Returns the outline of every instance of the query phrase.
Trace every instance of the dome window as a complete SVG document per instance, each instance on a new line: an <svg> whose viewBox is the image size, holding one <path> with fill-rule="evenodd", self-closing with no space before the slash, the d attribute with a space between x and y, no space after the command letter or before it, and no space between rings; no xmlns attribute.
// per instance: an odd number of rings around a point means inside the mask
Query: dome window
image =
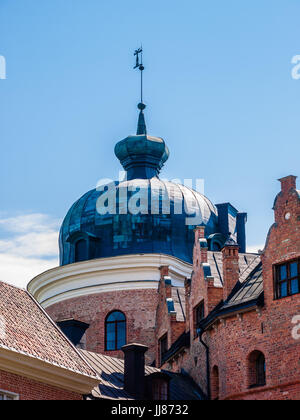
<svg viewBox="0 0 300 420"><path fill-rule="evenodd" d="M88 251L88 244L87 240L83 239L79 239L75 244L75 253L74 262L78 262L85 261L89 259L88 256L89 252Z"/></svg>
<svg viewBox="0 0 300 420"><path fill-rule="evenodd" d="M76 232L68 236L67 240L71 245L71 258L73 263L77 263L79 262L86 261L98 258L99 254L99 239L93 235L88 233L82 232Z"/></svg>

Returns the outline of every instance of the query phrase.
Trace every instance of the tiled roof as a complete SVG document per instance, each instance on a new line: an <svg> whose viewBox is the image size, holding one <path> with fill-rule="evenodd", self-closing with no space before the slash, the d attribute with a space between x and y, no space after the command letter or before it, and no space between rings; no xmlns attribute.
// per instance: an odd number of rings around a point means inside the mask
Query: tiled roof
<svg viewBox="0 0 300 420"><path fill-rule="evenodd" d="M135 399L124 390L124 360L85 351L81 349L81 351L92 367L97 371L99 376L101 379L99 386L92 391L92 396L95 398L117 400L131 400ZM177 374L151 367L145 366L145 372L146 376L156 373L164 373L170 377L170 399L174 401L183 400L200 400L204 399L204 395L201 390L192 380L189 376L181 374Z"/></svg>
<svg viewBox="0 0 300 420"><path fill-rule="evenodd" d="M218 252L208 251L208 263L210 267L211 276L214 277L214 283L216 287L222 287L223 283L223 265L222 252ZM260 257L256 254L251 254L245 253L247 254L239 254L239 259L240 275L241 281L244 281L250 273L260 261Z"/></svg>
<svg viewBox="0 0 300 420"><path fill-rule="evenodd" d="M12 286L0 281L0 323L4 328L0 335L0 348L6 349L31 357L38 359L50 364L57 366L85 375L95 377L96 373L89 365L82 356L61 332L55 324L48 316L41 307L27 291Z"/></svg>

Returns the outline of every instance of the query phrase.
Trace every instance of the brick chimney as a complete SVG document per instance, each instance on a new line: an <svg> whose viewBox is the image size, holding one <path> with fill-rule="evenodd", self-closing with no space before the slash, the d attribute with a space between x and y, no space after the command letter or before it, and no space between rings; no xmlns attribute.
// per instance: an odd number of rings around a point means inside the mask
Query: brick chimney
<svg viewBox="0 0 300 420"><path fill-rule="evenodd" d="M239 246L233 239L229 238L226 242L223 249L222 248L223 266L223 300L226 301L228 297L239 280Z"/></svg>
<svg viewBox="0 0 300 420"><path fill-rule="evenodd" d="M169 266L161 266L160 269L161 282L162 288L166 289L165 290L165 294L166 294L165 298L171 298L172 296L172 281L170 276L169 275Z"/></svg>
<svg viewBox="0 0 300 420"><path fill-rule="evenodd" d="M278 180L281 182L281 190L283 193L287 193L292 189L296 189L296 181L297 177L292 175L285 177Z"/></svg>
<svg viewBox="0 0 300 420"><path fill-rule="evenodd" d="M145 354L149 348L145 346L140 344L132 343L134 344L129 344L122 347L125 356L124 367L124 388L128 393L134 397L139 400L144 399L145 395Z"/></svg>
<svg viewBox="0 0 300 420"><path fill-rule="evenodd" d="M194 264L199 259L200 261L198 262L203 263L207 263L208 259L208 245L207 241L205 237L205 226L201 225L202 226L199 226L194 229L195 237L194 259Z"/></svg>

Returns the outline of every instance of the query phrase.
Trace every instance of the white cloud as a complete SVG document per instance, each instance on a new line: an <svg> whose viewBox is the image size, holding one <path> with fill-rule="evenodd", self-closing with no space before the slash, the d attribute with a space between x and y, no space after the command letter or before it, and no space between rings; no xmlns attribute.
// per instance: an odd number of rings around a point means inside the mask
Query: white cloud
<svg viewBox="0 0 300 420"><path fill-rule="evenodd" d="M58 265L58 233L60 221L44 214L30 214L28 215L20 215L15 217L5 218L0 218L0 280L22 287L26 287L27 283L35 276L45 271Z"/></svg>
<svg viewBox="0 0 300 420"><path fill-rule="evenodd" d="M249 246L247 248L247 252L250 253L258 253L259 250L263 250L265 246L265 244L259 244L261 245L257 245Z"/></svg>

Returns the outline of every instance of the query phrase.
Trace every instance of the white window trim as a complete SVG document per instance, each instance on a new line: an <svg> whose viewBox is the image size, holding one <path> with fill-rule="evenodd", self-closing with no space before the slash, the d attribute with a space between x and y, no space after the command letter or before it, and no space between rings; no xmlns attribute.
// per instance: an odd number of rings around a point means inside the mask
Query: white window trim
<svg viewBox="0 0 300 420"><path fill-rule="evenodd" d="M19 395L15 393L10 392L5 390L0 389L0 395L3 395L4 396L4 400L6 400L8 396L9 397L14 400L19 400Z"/></svg>

